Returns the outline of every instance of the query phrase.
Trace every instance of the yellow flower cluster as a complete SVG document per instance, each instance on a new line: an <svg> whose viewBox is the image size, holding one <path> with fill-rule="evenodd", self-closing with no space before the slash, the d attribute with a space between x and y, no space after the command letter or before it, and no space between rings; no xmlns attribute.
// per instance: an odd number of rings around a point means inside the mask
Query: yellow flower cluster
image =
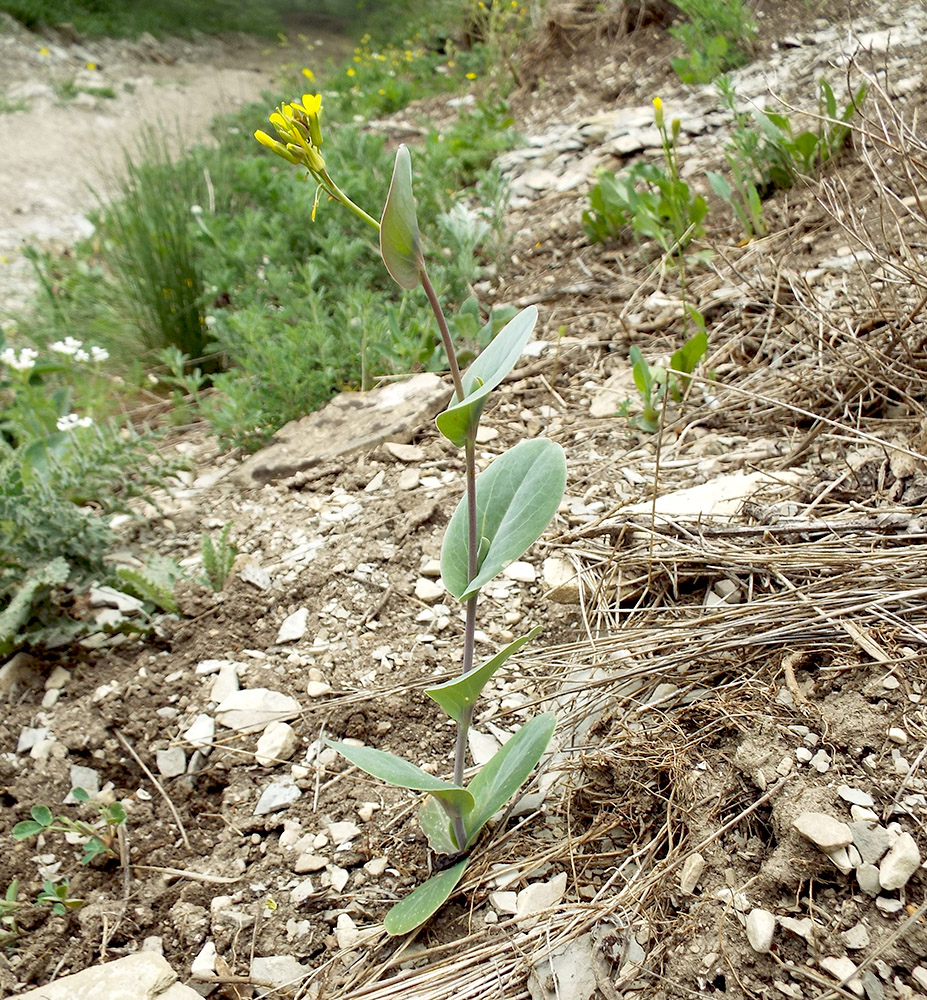
<svg viewBox="0 0 927 1000"><path fill-rule="evenodd" d="M301 102L283 103L268 117L280 140L274 138L262 130L258 130L253 134L257 141L291 163L305 166L317 180L321 180L325 170L325 162L321 154L322 137L319 119L321 111L321 95L304 94Z"/></svg>

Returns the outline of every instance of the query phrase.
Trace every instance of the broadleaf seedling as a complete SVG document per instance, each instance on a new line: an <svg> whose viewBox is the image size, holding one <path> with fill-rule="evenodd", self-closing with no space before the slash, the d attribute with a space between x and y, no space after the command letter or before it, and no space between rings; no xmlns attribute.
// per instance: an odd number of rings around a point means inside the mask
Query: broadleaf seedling
<svg viewBox="0 0 927 1000"><path fill-rule="evenodd" d="M378 230L381 255L388 272L401 287L411 290L421 285L435 315L454 387L452 401L435 422L442 436L464 452L465 492L448 525L442 548L441 570L445 588L465 606L465 628L460 676L425 691L457 725L452 781L435 778L410 761L377 749L328 741L342 756L371 775L398 787L428 793L419 818L432 850L440 854L465 855L423 883L390 910L383 924L390 935L404 934L420 926L447 901L466 872L470 851L487 822L524 784L547 749L557 721L551 713L537 715L517 730L465 785L467 739L479 693L507 659L538 633L538 628L512 642L484 663L474 665L476 614L480 590L540 537L555 515L566 486L566 461L561 445L544 438L520 442L477 475L476 440L481 416L490 394L514 368L537 324L538 311L532 305L513 316L463 373L443 310L427 271L413 193L410 151L402 144L397 151L391 183L380 222L354 204L332 181L321 155L320 96L304 95L301 103L282 104L270 118L279 140L259 130L254 137L281 157L306 169L322 190ZM473 302L465 304L464 328L472 324Z"/></svg>

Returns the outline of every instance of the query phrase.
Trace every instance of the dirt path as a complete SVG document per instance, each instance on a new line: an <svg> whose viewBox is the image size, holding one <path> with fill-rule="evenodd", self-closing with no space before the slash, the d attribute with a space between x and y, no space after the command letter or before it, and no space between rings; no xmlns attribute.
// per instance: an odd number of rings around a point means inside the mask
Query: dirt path
<svg viewBox="0 0 927 1000"><path fill-rule="evenodd" d="M243 36L187 42L175 39L160 41L148 37L132 43L106 41L64 44L27 32L8 18L0 23L0 313L26 305L34 287L29 263L21 256L24 245L64 247L93 231L87 215L97 204L94 190L102 190L142 132L160 122L173 148L205 139L213 115L245 105L304 65L318 70L323 62L347 48L350 42L326 28L303 26L285 44Z"/></svg>

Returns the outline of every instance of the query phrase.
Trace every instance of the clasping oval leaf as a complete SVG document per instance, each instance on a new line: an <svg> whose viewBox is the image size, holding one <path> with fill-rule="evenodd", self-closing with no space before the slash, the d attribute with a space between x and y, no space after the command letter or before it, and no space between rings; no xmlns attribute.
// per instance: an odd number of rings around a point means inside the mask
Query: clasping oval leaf
<svg viewBox="0 0 927 1000"><path fill-rule="evenodd" d="M562 499L566 481L566 459L560 445L548 439L541 438L522 442L500 456L476 479L476 496L478 537L489 540L475 577L471 581L468 576L468 531L466 498L462 499L449 522L442 547L441 572L446 588L461 601L466 601L508 564L518 558L535 542L551 521Z"/></svg>
<svg viewBox="0 0 927 1000"><path fill-rule="evenodd" d="M380 248L383 261L392 278L403 288L412 289L419 285L424 262L412 188L411 160L408 148L401 144L397 151L392 178L380 225Z"/></svg>

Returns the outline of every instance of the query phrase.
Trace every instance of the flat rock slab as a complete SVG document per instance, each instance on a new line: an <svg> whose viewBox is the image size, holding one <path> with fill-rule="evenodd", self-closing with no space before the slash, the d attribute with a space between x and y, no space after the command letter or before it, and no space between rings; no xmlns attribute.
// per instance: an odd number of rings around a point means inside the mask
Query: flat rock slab
<svg viewBox="0 0 927 1000"><path fill-rule="evenodd" d="M231 477L239 486L256 487L285 478L356 451L371 449L387 441L406 443L445 407L450 395L450 385L433 373L424 373L365 392L341 393L320 410L284 426L274 437L269 445L244 462Z"/></svg>
<svg viewBox="0 0 927 1000"><path fill-rule="evenodd" d="M45 986L21 994L20 1000L127 1000L200 1000L200 995L194 990L177 982L177 975L163 957L151 952L141 952L70 975Z"/></svg>

